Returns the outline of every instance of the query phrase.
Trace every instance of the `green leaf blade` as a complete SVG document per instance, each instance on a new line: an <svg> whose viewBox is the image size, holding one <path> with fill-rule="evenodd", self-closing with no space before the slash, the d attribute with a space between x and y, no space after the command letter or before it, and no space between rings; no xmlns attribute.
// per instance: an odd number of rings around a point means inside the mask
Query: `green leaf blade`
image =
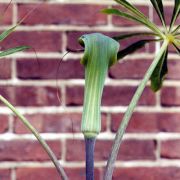
<svg viewBox="0 0 180 180"><path fill-rule="evenodd" d="M152 74L150 79L151 81L151 89L155 92L157 92L162 86L163 81L165 77L168 72L167 60L168 54L168 48L167 48L162 55L160 60Z"/></svg>
<svg viewBox="0 0 180 180"><path fill-rule="evenodd" d="M130 54L131 54L138 50L142 48L148 43L153 42L151 41L155 41L157 40L150 39L148 40L140 40L132 44L126 48L118 52L117 56L118 60L119 60Z"/></svg>
<svg viewBox="0 0 180 180"><path fill-rule="evenodd" d="M4 51L0 52L0 57L3 57L8 55L13 54L17 52L24 51L31 48L30 46L19 46L17 47L8 49Z"/></svg>
<svg viewBox="0 0 180 180"><path fill-rule="evenodd" d="M0 35L0 42L1 42L6 38L14 31L17 26L16 24L15 26L14 26L11 28L2 32Z"/></svg>
<svg viewBox="0 0 180 180"><path fill-rule="evenodd" d="M116 40L117 40L117 41L126 39L139 36L153 36L157 35L157 34L150 32L137 32L133 33L129 33L121 34L122 35L111 37Z"/></svg>
<svg viewBox="0 0 180 180"><path fill-rule="evenodd" d="M175 1L174 6L173 14L171 20L170 24L170 28L169 31L171 32L172 29L177 18L178 18L180 11L180 0L173 0Z"/></svg>

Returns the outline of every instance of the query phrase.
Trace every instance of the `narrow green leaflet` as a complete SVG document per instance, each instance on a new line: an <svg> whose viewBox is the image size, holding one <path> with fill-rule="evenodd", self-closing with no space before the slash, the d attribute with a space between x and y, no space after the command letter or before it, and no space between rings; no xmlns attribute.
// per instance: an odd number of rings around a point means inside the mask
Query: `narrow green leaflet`
<svg viewBox="0 0 180 180"><path fill-rule="evenodd" d="M176 34L180 28L180 25L178 25L172 32L172 34Z"/></svg>
<svg viewBox="0 0 180 180"><path fill-rule="evenodd" d="M139 49L143 48L146 44L147 43L149 43L153 41L157 41L158 40L150 39L148 40L141 40L136 42L132 44L126 48L118 52L117 57L118 61L119 60L125 57L125 56L133 53Z"/></svg>
<svg viewBox="0 0 180 180"><path fill-rule="evenodd" d="M129 3L128 1L124 0L115 0L116 2L120 4L120 5L124 7L129 11L131 12L132 16L135 16L133 15L138 16L136 17L140 20L144 20L142 21L146 22L147 25L145 26L149 25L147 26L152 28L149 28L154 31L152 32L156 32L158 35L163 37L163 35L159 28L153 23L141 12L134 6Z"/></svg>
<svg viewBox="0 0 180 180"><path fill-rule="evenodd" d="M23 51L32 48L28 46L19 46L14 48L13 48L0 52L0 57L3 57L8 55L13 54L17 52Z"/></svg>
<svg viewBox="0 0 180 180"><path fill-rule="evenodd" d="M170 25L170 30L169 30L170 32L172 28L180 12L180 0L174 0L175 2L173 13Z"/></svg>
<svg viewBox="0 0 180 180"><path fill-rule="evenodd" d="M111 37L116 40L118 40L116 41L122 40L133 37L136 36L134 37L141 36L153 36L157 35L157 34L149 32L138 32L136 33L132 33L120 34L122 35Z"/></svg>
<svg viewBox="0 0 180 180"><path fill-rule="evenodd" d="M123 6L136 15L141 18L147 18L143 13L138 10L135 6L131 5L128 1L124 0L115 0L116 2Z"/></svg>
<svg viewBox="0 0 180 180"><path fill-rule="evenodd" d="M166 28L165 18L164 14L164 10L162 0L150 0L153 5L153 6L155 9L164 27Z"/></svg>
<svg viewBox="0 0 180 180"><path fill-rule="evenodd" d="M152 28L150 24L149 24L141 18L139 18L130 14L129 14L125 12L123 12L117 9L111 8L107 9L104 9L100 12L102 12L106 14L120 16L130 20L132 20L136 22L138 22L144 25L150 29L154 32L155 31L154 28ZM159 34L158 31L157 33Z"/></svg>
<svg viewBox="0 0 180 180"><path fill-rule="evenodd" d="M174 46L178 54L180 55L180 49L177 45L173 43Z"/></svg>
<svg viewBox="0 0 180 180"><path fill-rule="evenodd" d="M17 26L16 24L15 26L14 26L11 28L2 32L0 35L0 42L1 42L13 32Z"/></svg>
<svg viewBox="0 0 180 180"><path fill-rule="evenodd" d="M163 55L162 55L160 60L152 74L150 79L151 81L151 89L155 92L159 90L162 86L162 84L166 74L168 73L167 61L168 53L168 48L164 51Z"/></svg>

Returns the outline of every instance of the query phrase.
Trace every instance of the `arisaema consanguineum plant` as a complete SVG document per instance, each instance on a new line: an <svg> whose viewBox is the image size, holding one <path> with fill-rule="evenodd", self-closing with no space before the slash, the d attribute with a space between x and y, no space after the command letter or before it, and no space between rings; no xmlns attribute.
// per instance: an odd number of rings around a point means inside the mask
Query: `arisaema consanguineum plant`
<svg viewBox="0 0 180 180"><path fill-rule="evenodd" d="M168 49L169 45L173 45L179 56L180 52L180 41L179 37L180 35L179 28L180 30L180 25L174 25L179 15L180 9L180 0L174 0L174 8L173 13L170 24L168 26L166 23L164 8L162 0L150 0L156 12L159 17L162 24L162 28L158 27L155 23L151 22L146 16L133 5L126 0L115 0L119 5L125 9L124 12L118 9L112 8L102 10L102 12L109 15L113 15L121 17L134 22L140 23L150 30L145 32L121 34L119 36L113 37L116 41L120 41L124 39L129 39L133 37L142 37L142 39L132 44L128 47L118 52L116 58L120 60L127 55L143 47L148 43L153 42L159 42L161 46L154 59L152 63L145 74L143 79L139 85L130 103L124 116L117 132L110 156L106 167L104 179L108 180L112 179L113 170L121 142L126 129L133 112L144 89L146 85L149 80L151 81L151 89L155 92L159 90L162 86L163 81L168 71L167 63L168 55ZM106 49L102 50L101 47L103 47L103 43L97 47L97 41L99 43L101 38L105 38L101 35L97 34L91 35L85 35L80 38L80 43L85 46L85 53L83 58L82 63L85 67L85 95L83 112L81 129L85 137L87 154L86 159L86 165L91 164L89 167L86 167L87 180L91 180L94 179L92 169L92 159L93 153L90 151L93 151L94 142L98 133L100 132L100 107L102 91L104 84L105 76L108 70L108 63L110 59L107 62L107 58L104 57L104 54L113 53ZM98 64L102 56L103 58L104 65ZM93 85L99 82L98 85ZM104 69L101 67L107 67ZM103 79L101 76L103 73ZM98 52L97 48L100 50Z"/></svg>
<svg viewBox="0 0 180 180"><path fill-rule="evenodd" d="M38 132L29 122L11 103L4 97L0 94L0 101L2 101L5 106L7 106L22 122L34 135L44 149L47 153L51 160L54 164L61 178L61 179L66 180L68 179L67 176L55 155L44 139L41 136ZM0 43L2 43L6 38L10 36L21 23L35 10L33 9L23 17L17 24L10 28L4 31L0 34ZM15 54L15 53L27 50L32 48L32 47L24 45L22 46L12 47L12 48L1 51L0 52L0 60L5 57L9 55ZM8 9L9 5L11 4L12 0L7 4L7 5L4 11L0 17L0 20L2 20L5 13Z"/></svg>

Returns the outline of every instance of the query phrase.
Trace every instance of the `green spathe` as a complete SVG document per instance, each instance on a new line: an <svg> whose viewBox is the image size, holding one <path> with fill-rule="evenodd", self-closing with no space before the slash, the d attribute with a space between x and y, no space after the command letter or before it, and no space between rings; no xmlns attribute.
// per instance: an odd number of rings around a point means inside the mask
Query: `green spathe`
<svg viewBox="0 0 180 180"><path fill-rule="evenodd" d="M86 138L91 138L96 137L99 133L101 129L101 115L100 110L102 94L105 80L107 74L108 68L116 62L117 62L117 53L119 49L119 43L111 38L99 33L92 33L94 34L89 34L81 36L79 40L80 44L85 47L84 55L81 61L81 62L85 67L85 86L84 101L83 112L82 117L81 130Z"/></svg>

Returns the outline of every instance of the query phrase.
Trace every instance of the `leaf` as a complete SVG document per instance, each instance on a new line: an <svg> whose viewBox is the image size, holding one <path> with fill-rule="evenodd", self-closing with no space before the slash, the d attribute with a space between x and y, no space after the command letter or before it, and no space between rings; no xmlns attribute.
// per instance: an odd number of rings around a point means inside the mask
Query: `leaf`
<svg viewBox="0 0 180 180"><path fill-rule="evenodd" d="M132 44L126 48L118 52L117 56L118 60L124 58L125 56L133 53L139 49L140 49L144 47L146 43L151 43L149 42L158 41L156 40L150 39L152 40L141 40L136 42Z"/></svg>
<svg viewBox="0 0 180 180"><path fill-rule="evenodd" d="M180 55L180 49L174 42L173 45L175 48L178 54Z"/></svg>
<svg viewBox="0 0 180 180"><path fill-rule="evenodd" d="M164 14L164 10L162 0L150 0L153 5L153 6L155 9L164 27L166 28L166 24Z"/></svg>
<svg viewBox="0 0 180 180"><path fill-rule="evenodd" d="M15 26L14 26L11 28L7 30L6 30L0 34L0 42L1 42L13 32L17 26L16 24Z"/></svg>
<svg viewBox="0 0 180 180"><path fill-rule="evenodd" d="M122 40L136 36L152 36L157 35L155 33L147 32L138 32L140 33L136 32L138 33L132 33L120 34L122 35L111 37L116 40L118 40L116 41Z"/></svg>
<svg viewBox="0 0 180 180"><path fill-rule="evenodd" d="M172 34L176 34L180 28L180 25L178 25L172 32Z"/></svg>
<svg viewBox="0 0 180 180"><path fill-rule="evenodd" d="M134 6L129 3L128 1L124 0L115 0L115 1L130 11L134 14L141 18L148 18Z"/></svg>
<svg viewBox="0 0 180 180"><path fill-rule="evenodd" d="M159 90L162 86L162 84L166 74L168 73L167 61L168 53L168 48L167 48L162 55L160 60L152 74L150 79L151 81L151 89L155 92Z"/></svg>
<svg viewBox="0 0 180 180"><path fill-rule="evenodd" d="M171 19L170 28L170 32L176 20L179 15L180 11L180 0L173 0L175 1L174 6L173 14Z"/></svg>
<svg viewBox="0 0 180 180"><path fill-rule="evenodd" d="M150 29L154 32L158 34L160 36L161 36L161 32L159 32L159 29L155 27L154 26L150 21L145 20L142 18L140 18L134 15L129 14L125 12L121 11L117 9L111 8L107 8L109 9L105 9L101 10L101 12L109 15L114 15L126 18L126 19L135 21L136 22L140 23L144 25Z"/></svg>
<svg viewBox="0 0 180 180"><path fill-rule="evenodd" d="M17 52L23 51L32 48L28 46L17 46L19 47L11 48L10 49L0 52L0 57L3 57L8 55L13 54Z"/></svg>
<svg viewBox="0 0 180 180"><path fill-rule="evenodd" d="M136 17L137 16L134 16L125 12L123 12L117 9L111 8L112 9L108 8L110 9L104 9L100 12L102 12L106 14L113 15L122 16L120 17L125 17L127 19L135 21L144 25L148 27L149 27L149 25L141 19Z"/></svg>
<svg viewBox="0 0 180 180"><path fill-rule="evenodd" d="M152 32L156 32L159 36L163 37L163 35L160 29L153 23L147 18L149 17L147 17L140 11L134 6L129 3L128 1L124 0L114 0L133 14L131 15L133 16L135 15L136 16L141 20L142 20L148 24L148 27L152 27L150 29L154 31Z"/></svg>

